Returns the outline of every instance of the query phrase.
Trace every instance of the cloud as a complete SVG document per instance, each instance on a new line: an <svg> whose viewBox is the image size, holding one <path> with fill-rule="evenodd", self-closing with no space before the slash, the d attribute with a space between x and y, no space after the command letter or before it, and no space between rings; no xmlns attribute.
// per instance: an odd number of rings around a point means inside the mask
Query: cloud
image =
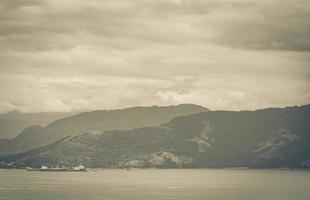
<svg viewBox="0 0 310 200"><path fill-rule="evenodd" d="M310 42L309 38L310 34L310 27L308 21L310 17L310 2L303 0L292 1L284 0L274 0L272 1L257 1L255 5L242 10L225 13L220 12L211 17L216 21L216 27L218 35L215 39L219 44L232 46L235 47L259 49L274 49L281 50L304 51L310 51Z"/></svg>
<svg viewBox="0 0 310 200"><path fill-rule="evenodd" d="M310 16L310 2L305 0L290 1L286 0L227 0L223 1L219 0L133 0L127 1L91 0L87 1L79 0L2 0L0 4L0 91L0 113L15 109L25 112L87 110L125 107L139 105L165 105L181 103L193 103L200 104L212 109L226 109L233 110L309 103L310 97L309 79L310 75L309 65L310 61L310 27L308 23Z"/></svg>

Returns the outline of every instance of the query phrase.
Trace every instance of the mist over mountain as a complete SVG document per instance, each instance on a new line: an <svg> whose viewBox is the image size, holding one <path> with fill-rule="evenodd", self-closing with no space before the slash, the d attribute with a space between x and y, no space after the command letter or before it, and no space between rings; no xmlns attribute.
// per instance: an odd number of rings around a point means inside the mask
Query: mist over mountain
<svg viewBox="0 0 310 200"><path fill-rule="evenodd" d="M62 112L40 113L23 113L16 111L11 111L11 112L0 114L0 138L13 138L17 136L22 131L29 126L38 125L44 126L58 119L74 114L74 113L67 112L61 113Z"/></svg>
<svg viewBox="0 0 310 200"><path fill-rule="evenodd" d="M0 155L6 155L24 152L42 146L47 145L67 136L72 136L79 135L83 133L100 133L109 130L122 130L145 127L148 126L156 126L168 121L175 117L193 114L196 113L208 111L206 108L196 105L190 104L180 104L182 105L159 107L160 106L144 107L137 107L115 110L101 110L89 112L85 112L64 118L55 121L44 127L36 126L29 127L25 129L16 137L11 140L3 141L0 147Z"/></svg>
<svg viewBox="0 0 310 200"><path fill-rule="evenodd" d="M252 111L242 111L238 112L226 111L209 111L175 118L166 123L157 126L126 130L107 131L100 134L92 134L88 133L62 139L54 143L28 152L10 156L5 158L8 162L14 161L16 165L38 167L44 164L50 166L83 164L89 167L118 168L147 167L169 168L238 167L268 168L281 167L310 167L310 105L297 107L275 108Z"/></svg>

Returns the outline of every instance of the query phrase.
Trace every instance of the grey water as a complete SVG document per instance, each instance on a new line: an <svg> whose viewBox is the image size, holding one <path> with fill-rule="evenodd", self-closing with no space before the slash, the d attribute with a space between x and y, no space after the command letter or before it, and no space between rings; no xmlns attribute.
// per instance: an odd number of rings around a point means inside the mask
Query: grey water
<svg viewBox="0 0 310 200"><path fill-rule="evenodd" d="M145 170L94 170L87 172L43 172L16 170L0 170L0 200L161 200L170 200L174 199L179 200L289 200L310 200L310 171L286 170L241 170L207 169L169 169L165 170L153 169L147 169Z"/></svg>

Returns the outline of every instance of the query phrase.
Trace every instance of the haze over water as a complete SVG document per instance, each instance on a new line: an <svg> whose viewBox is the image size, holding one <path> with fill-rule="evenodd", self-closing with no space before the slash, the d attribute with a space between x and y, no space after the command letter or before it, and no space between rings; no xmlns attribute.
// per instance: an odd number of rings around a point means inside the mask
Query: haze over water
<svg viewBox="0 0 310 200"><path fill-rule="evenodd" d="M19 170L0 170L0 200L7 200L11 199L20 200L53 200L57 199L66 200L121 200L125 199L140 200L149 200L168 199L187 200L191 199L198 200L206 199L219 200L308 200L310 195L310 171L272 170L216 170L210 169L162 170L148 169L146 170L106 170L90 171L86 173L34 172Z"/></svg>

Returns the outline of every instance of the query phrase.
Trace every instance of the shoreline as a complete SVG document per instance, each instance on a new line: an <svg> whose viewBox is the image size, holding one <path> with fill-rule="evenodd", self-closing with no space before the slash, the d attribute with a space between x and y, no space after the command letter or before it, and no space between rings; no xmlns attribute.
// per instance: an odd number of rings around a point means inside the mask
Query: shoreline
<svg viewBox="0 0 310 200"><path fill-rule="evenodd" d="M11 170L12 171L14 170L19 171L40 172L56 172L60 173L69 172L92 172L109 171L113 170L114 171L149 171L153 170L160 171L167 171L171 170L175 171L182 170L214 170L233 171L265 171L269 170L280 171L310 171L310 168L282 168L132 168L128 169L124 168L86 168L88 169L84 171L72 170L63 170L59 171L55 170L46 170L34 169L28 170L25 168L0 168L1 171Z"/></svg>

